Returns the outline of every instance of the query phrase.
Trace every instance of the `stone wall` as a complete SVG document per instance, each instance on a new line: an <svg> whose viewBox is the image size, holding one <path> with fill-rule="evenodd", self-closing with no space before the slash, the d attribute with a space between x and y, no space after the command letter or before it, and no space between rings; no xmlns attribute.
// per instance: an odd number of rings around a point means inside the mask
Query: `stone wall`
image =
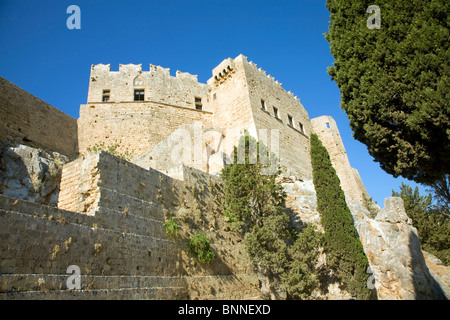
<svg viewBox="0 0 450 320"><path fill-rule="evenodd" d="M309 136L311 132L311 126L308 114L298 98L291 93L283 89L282 84L260 68L258 69L256 63L245 63L245 71L247 82L253 119L258 133L258 138L261 138L258 129L264 129L271 130L275 129L279 130L279 155L282 167L283 173L288 176L295 176L303 180L307 180L312 178L312 170L310 156L310 147ZM261 107L264 102L264 109Z"/></svg>
<svg viewBox="0 0 450 320"><path fill-rule="evenodd" d="M118 152L122 152L128 149L135 157L148 151L158 143L168 138L172 132L184 124L192 124L197 121L207 125L211 123L211 112L203 111L169 105L163 103L141 102L129 102L127 103L89 103L80 107L80 117L78 120L78 133L79 149L81 153L85 153L87 148L103 142L107 145L119 144Z"/></svg>
<svg viewBox="0 0 450 320"><path fill-rule="evenodd" d="M212 72L213 76L207 81L211 89L210 104L209 108L213 112L212 123L213 127L224 129L224 139L222 144L216 152L222 152L229 155L233 152L233 148L237 143L244 130L248 130L254 137L257 137L251 110L244 65L246 63L246 59L242 54L234 59L229 58L221 62Z"/></svg>
<svg viewBox="0 0 450 320"><path fill-rule="evenodd" d="M104 152L89 154L65 165L62 176L59 209L15 199L0 196L0 299L158 299L251 299L260 297L259 279L253 272L242 244L243 238L227 231L220 204L222 197L215 191L222 190L216 179L192 169L182 168L183 181L173 179L155 170L147 170ZM208 265L200 264L187 250L187 240L197 229L205 232L217 257ZM167 216L175 216L181 221L180 240L169 239L163 229L162 223ZM81 290L68 291L66 286L67 268L71 265L78 265L81 270Z"/></svg>
<svg viewBox="0 0 450 320"><path fill-rule="evenodd" d="M109 101L114 102L127 102L134 101L134 89L144 89L144 101L160 102L164 103L188 108L195 109L196 98L201 100L202 107L207 111L208 89L206 84L199 83L196 75L192 75L188 73L177 71L175 77L170 75L170 69L158 66L150 65L149 71L142 71L142 65L127 64L119 66L119 71L111 71L110 65L98 64L100 65L92 65L90 79L87 103L94 103L103 102L104 90L108 90Z"/></svg>
<svg viewBox="0 0 450 320"><path fill-rule="evenodd" d="M58 152L70 156L77 153L77 123L75 119L20 88L4 78L0 77L0 140L5 139L9 141Z"/></svg>
<svg viewBox="0 0 450 320"><path fill-rule="evenodd" d="M275 80L252 62L248 62L246 56L240 55L234 59L228 58L221 62L213 71L213 77L207 81L211 88L209 109L213 112L212 122L214 126L224 130L224 139L221 151L229 156L233 150L233 146L237 145L239 138L246 129L252 137L264 142L271 149L272 134L277 130L278 135L275 150L269 150L276 152L280 157L283 173L287 175L294 175L303 179L310 179L312 176L309 151L309 134L311 130L308 114L299 101L293 94L284 90L279 82ZM278 109L278 118L274 116L274 107ZM289 121L288 114L292 120L292 126ZM264 100L265 110L261 108Z"/></svg>
<svg viewBox="0 0 450 320"><path fill-rule="evenodd" d="M362 201L364 193L367 197L368 194L356 169L351 167L348 157L335 120L329 116L322 116L312 119L311 118L312 129L318 136L327 150L334 168L340 180L342 188L346 196L353 200Z"/></svg>

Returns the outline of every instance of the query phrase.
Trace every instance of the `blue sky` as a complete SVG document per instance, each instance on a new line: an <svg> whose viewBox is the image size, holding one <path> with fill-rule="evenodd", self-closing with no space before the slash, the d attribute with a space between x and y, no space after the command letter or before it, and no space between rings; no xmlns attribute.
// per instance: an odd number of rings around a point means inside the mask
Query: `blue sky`
<svg viewBox="0 0 450 320"><path fill-rule="evenodd" d="M0 0L0 75L73 117L78 118L79 105L86 103L91 64L103 63L111 65L112 70L118 70L119 64L142 63L144 70L148 70L149 63L170 68L173 76L177 70L198 75L199 81L205 83L211 76L211 70L224 59L237 56L242 53L282 83L284 88L298 96L311 118L323 115L330 115L336 120L352 166L358 170L369 193L382 207L384 198L391 195L392 188L397 190L402 181L414 186L413 182L399 178L395 179L383 171L368 153L364 145L353 139L346 114L340 107L340 94L336 85L327 74L326 68L334 62L323 34L328 31L329 13L325 5L325 0L266 1L244 0L183 0L116 0L67 1L63 0ZM81 8L81 30L70 30L65 26L70 14L66 13L67 7L74 4ZM419 185L421 194L425 193L425 188Z"/></svg>

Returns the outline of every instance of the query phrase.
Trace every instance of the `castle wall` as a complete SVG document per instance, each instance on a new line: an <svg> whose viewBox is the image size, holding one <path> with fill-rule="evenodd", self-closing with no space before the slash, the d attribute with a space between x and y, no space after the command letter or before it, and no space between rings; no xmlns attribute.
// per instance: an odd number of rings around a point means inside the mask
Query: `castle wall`
<svg viewBox="0 0 450 320"><path fill-rule="evenodd" d="M224 129L224 138L220 150L228 155L233 152L233 148L238 142L243 130L249 130L250 134L256 137L256 131L250 105L250 98L248 92L245 70L246 56L240 55L234 60L230 58L223 60L212 72L213 76L208 80L208 84L211 88L210 97L210 109L213 113L212 122L213 127Z"/></svg>
<svg viewBox="0 0 450 320"><path fill-rule="evenodd" d="M241 236L224 231L225 222L221 214L213 214L218 201L216 179L209 180L207 175L186 168L182 169L185 182L173 179L155 170L146 170L103 151L86 155L64 166L61 184L60 203L58 209L0 196L0 295L0 299L214 299L251 299L260 297L258 276L254 274L246 257ZM187 238L196 230L201 230L207 234L216 257L208 266L201 265L187 251ZM167 237L161 224L166 216L176 216L180 220L190 221L189 229L185 223L179 232L185 239L174 240ZM69 276L66 272L69 265L78 265L81 270L81 290L67 290L66 282ZM73 179L77 172L82 173L78 182ZM66 207L79 212L68 211L61 208Z"/></svg>
<svg viewBox="0 0 450 320"><path fill-rule="evenodd" d="M103 102L103 90L109 90L109 102L125 102L134 101L134 89L144 89L144 101L161 102L172 105L195 109L195 98L200 98L204 110L207 110L208 85L199 83L196 75L177 71L175 77L170 75L170 69L158 66L150 65L149 71L142 71L142 65L127 64L119 66L119 71L110 71L110 65L98 64L100 65L92 65L91 70L88 98L87 102L92 103Z"/></svg>
<svg viewBox="0 0 450 320"><path fill-rule="evenodd" d="M346 196L353 200L361 202L364 194L368 195L357 170L351 167L345 148L335 121L331 116L322 116L310 120L313 130L318 136L329 153L331 161L341 182L341 186Z"/></svg>
<svg viewBox="0 0 450 320"><path fill-rule="evenodd" d="M252 62L245 64L245 70L251 107L254 122L257 129L279 130L279 153L283 174L296 176L301 179L312 179L312 171L310 157L310 150L309 135L311 131L311 126L308 114L297 98L291 92L287 92L283 89L281 84ZM276 117L274 108L278 109ZM262 107L262 101L263 101L265 110ZM291 116L291 120L287 117Z"/></svg>
<svg viewBox="0 0 450 320"><path fill-rule="evenodd" d="M6 139L12 142L23 144L30 146L58 152L69 156L77 153L77 123L75 119L66 114L15 85L4 78L0 77L0 140Z"/></svg>
<svg viewBox="0 0 450 320"><path fill-rule="evenodd" d="M212 115L210 112L169 105L163 103L143 102L129 102L127 103L89 103L80 107L80 117L78 120L78 129L79 149L81 153L85 152L88 147L92 147L96 143L104 142L106 146L117 143L119 144L119 151L123 151L127 148L135 156L143 154L160 142L168 138L170 134L184 124L193 124L197 121L201 122L205 125L210 124Z"/></svg>
<svg viewBox="0 0 450 320"><path fill-rule="evenodd" d="M285 175L293 175L303 179L311 179L312 175L311 170L309 148L309 135L311 127L308 115L297 97L283 89L280 83L248 61L245 56L240 55L234 59L229 58L224 60L214 69L207 85L198 84L194 76L177 72L177 77L171 77L168 69L152 66L149 72L142 71L141 65L121 65L118 72L110 72L110 65L96 65L92 67L88 102L100 101L102 88L112 88L110 94L110 102L91 103L81 106L79 124L79 145L82 152L89 146L101 141L110 144L116 140L140 156L139 163L144 167L153 167L162 170L171 169L167 148L174 148L173 136L183 123L188 126L200 121L203 126L201 149L193 150L190 160L182 162L208 172L219 172L223 164L223 152L229 157L245 129L254 137L264 139L259 130L264 129L267 134L266 143L270 146L270 140L275 128L279 135L278 150L281 161L282 169ZM116 102L131 98L137 76L138 83L158 94L145 98L178 104L187 108L175 108L161 102ZM202 115L195 114L190 103L195 95L202 96L201 100L205 102ZM201 154L201 164L195 163L196 152ZM151 154L165 149L165 156ZM266 110L261 109L261 100L264 100ZM278 119L274 113L274 107L278 108Z"/></svg>
<svg viewBox="0 0 450 320"><path fill-rule="evenodd" d="M279 136L279 142L278 149L284 175L294 175L300 178L307 179L312 178L309 149L309 134L311 130L308 114L297 98L283 89L280 84L251 62L249 63L244 55L240 55L234 59L228 58L221 62L213 71L213 77L207 81L211 88L210 97L210 109L213 113L213 125L225 129L222 151L230 155L244 130L248 130L249 134L258 139L264 139L260 134L259 129L266 129L268 147L270 148L272 129L278 130ZM274 105L278 109L279 119L275 118L273 112ZM262 110L261 101L264 100L266 111ZM289 123L288 115L292 116L292 127Z"/></svg>

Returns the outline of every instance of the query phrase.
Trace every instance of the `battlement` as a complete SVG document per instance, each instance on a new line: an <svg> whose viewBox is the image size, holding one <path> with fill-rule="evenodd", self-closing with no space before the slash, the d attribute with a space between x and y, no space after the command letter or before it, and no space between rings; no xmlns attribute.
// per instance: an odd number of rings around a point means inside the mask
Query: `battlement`
<svg viewBox="0 0 450 320"><path fill-rule="evenodd" d="M235 68L235 64L233 59L232 58L228 58L224 60L218 65L218 66L213 69L212 73L214 81L218 81L219 82L225 79L229 76L230 76L233 71Z"/></svg>
<svg viewBox="0 0 450 320"><path fill-rule="evenodd" d="M170 68L166 68L159 66L150 64L148 70L143 70L142 64L119 64L119 71L111 71L111 64L98 64L91 66L91 71L88 98L88 103L110 103L139 101L140 102L161 102L167 104L195 109L202 109L206 105L208 89L206 84L198 83L198 76L177 70L175 76L170 76Z"/></svg>
<svg viewBox="0 0 450 320"><path fill-rule="evenodd" d="M91 77L104 77L109 75L116 76L117 73L140 74L144 74L144 75L148 73L154 75L152 76L160 75L168 77L183 79L188 79L193 81L198 82L198 76L191 74L187 72L182 72L177 69L175 77L170 75L170 68L165 68L161 66L150 64L148 71L142 70L142 64L119 64L119 71L111 71L111 64L99 64L91 66Z"/></svg>

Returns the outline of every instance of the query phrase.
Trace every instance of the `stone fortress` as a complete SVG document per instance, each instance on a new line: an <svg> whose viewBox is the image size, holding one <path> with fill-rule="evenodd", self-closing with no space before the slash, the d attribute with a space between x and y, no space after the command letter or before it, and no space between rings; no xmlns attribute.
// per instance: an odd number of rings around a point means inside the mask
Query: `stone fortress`
<svg viewBox="0 0 450 320"><path fill-rule="evenodd" d="M170 76L170 69L151 65L149 71L142 71L142 65L119 65L119 71L111 71L110 65L92 65L87 105L81 105L78 123L78 144L81 154L96 143L112 144L118 140L123 147L133 150L138 165L152 168L169 173L177 164L167 158L179 143L183 146L191 145L181 163L208 173L218 173L228 159L244 130L258 140L264 141L267 145L276 147L284 174L302 180L313 179L309 151L309 134L314 131L325 141L345 191L352 199L360 201L363 193L367 193L356 169L351 168L335 121L330 117L321 117L310 120L307 112L293 92L286 92L279 82L241 54L234 59L226 59L213 69L211 78L204 84L198 82L197 76L177 71L176 77ZM271 137L276 138L278 143L271 141Z"/></svg>
<svg viewBox="0 0 450 320"><path fill-rule="evenodd" d="M382 299L437 299L448 297L448 270L434 257L421 251L416 232L405 213L400 198L387 198L383 209L373 218L360 202L367 192L357 170L351 167L335 121L329 115L311 119L298 98L283 89L281 83L243 56L222 60L212 71L212 77L204 84L198 82L197 76L177 71L175 78L167 68L152 65L144 72L141 65L119 65L119 71L111 71L110 65L92 65L87 102L80 107L80 118L76 120L21 89L5 79L0 78L0 141L1 166L0 177L0 299L255 299L279 297L266 280L252 270L245 253L240 235L229 232L222 214L221 183L217 175L232 157L233 148L245 130L279 156L283 184L288 195L288 205L303 222L320 225L312 179L309 140L310 133L317 133L326 148L338 175L377 284L377 298ZM161 225L168 216L175 216L189 226L183 233L187 236L193 233L188 229L205 231L217 256L209 266L200 265L187 252L185 243L168 238ZM67 267L77 265L81 270L81 287L71 291L67 286ZM129 151L130 162L105 152L89 152L100 144L107 146L115 145L119 152ZM330 282L327 292L315 296L320 299L345 299L349 296L337 289L338 284Z"/></svg>

